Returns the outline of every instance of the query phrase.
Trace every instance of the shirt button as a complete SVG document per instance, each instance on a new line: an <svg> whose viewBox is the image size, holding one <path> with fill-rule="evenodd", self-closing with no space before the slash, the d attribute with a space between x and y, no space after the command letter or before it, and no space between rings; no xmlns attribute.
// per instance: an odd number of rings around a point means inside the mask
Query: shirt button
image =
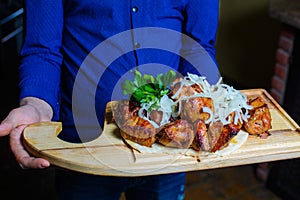
<svg viewBox="0 0 300 200"><path fill-rule="evenodd" d="M141 47L140 43L137 42L133 45L135 45L135 48L140 48Z"/></svg>
<svg viewBox="0 0 300 200"><path fill-rule="evenodd" d="M137 8L136 6L132 8L132 12L134 13L138 12L138 6Z"/></svg>

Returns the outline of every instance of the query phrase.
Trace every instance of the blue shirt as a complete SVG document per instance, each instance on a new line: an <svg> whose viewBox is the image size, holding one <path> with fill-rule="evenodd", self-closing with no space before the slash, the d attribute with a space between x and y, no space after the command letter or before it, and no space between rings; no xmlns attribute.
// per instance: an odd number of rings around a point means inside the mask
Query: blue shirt
<svg viewBox="0 0 300 200"><path fill-rule="evenodd" d="M54 112L53 120L60 120L63 124L63 138L74 142L79 141L74 126L74 107L74 84L80 68L90 62L87 57L92 58L93 68L81 73L90 84L95 84L95 91L79 84L78 87L82 87L81 103L83 112L85 99L94 98L96 115L100 125L103 125L105 108L106 103L112 99L112 94L125 73L139 66L153 65L147 69L153 72L162 66L168 66L184 74L188 72L198 72L191 63L182 58L182 55L193 57L193 52L197 51L196 47L188 41L188 45L182 45L180 39L172 31L185 34L202 46L215 62L215 44L218 21L218 12L219 4L218 0L91 0L87 1L79 0L50 0L46 1L38 0L25 0L25 19L24 44L21 51L22 61L20 67L20 98L31 96L41 98L50 104ZM171 52L163 47L171 45L177 51ZM92 134L86 138L93 138L96 136ZM114 59L109 60L113 53ZM89 118L84 123L89 124ZM162 30L163 34L157 34ZM100 46L106 41L106 45Z"/></svg>

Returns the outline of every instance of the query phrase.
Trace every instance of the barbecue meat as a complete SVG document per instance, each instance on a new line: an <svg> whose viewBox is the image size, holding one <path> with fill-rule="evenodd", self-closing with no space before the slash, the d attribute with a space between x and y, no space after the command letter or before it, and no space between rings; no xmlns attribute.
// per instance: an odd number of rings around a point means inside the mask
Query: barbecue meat
<svg viewBox="0 0 300 200"><path fill-rule="evenodd" d="M201 120L196 120L194 124L194 130L195 136L194 140L192 144L193 149L197 150L198 151L202 150L203 151L209 151L210 149L210 143L208 137L206 124Z"/></svg>
<svg viewBox="0 0 300 200"><path fill-rule="evenodd" d="M181 118L189 121L190 122L194 122L199 119L205 121L210 118L210 114L206 112L203 112L203 107L207 107L208 108L213 112L214 108L213 104L213 100L211 98L201 97L195 97L187 100L183 100L182 103L181 114Z"/></svg>
<svg viewBox="0 0 300 200"><path fill-rule="evenodd" d="M208 134L209 134L209 139L211 147L211 152L214 152L223 148L227 146L228 142L236 135L237 135L240 130L242 126L243 125L239 123L236 125L233 123L228 124L226 125L222 125L222 123L218 122L213 124L210 126Z"/></svg>
<svg viewBox="0 0 300 200"><path fill-rule="evenodd" d="M160 131L158 135L158 142L164 145L169 147L184 148L189 148L191 145L194 139L194 133L192 125L190 124L185 120L184 120L179 119L163 127L161 131Z"/></svg>
<svg viewBox="0 0 300 200"><path fill-rule="evenodd" d="M134 116L126 120L121 129L121 136L125 139L127 139L137 143L144 146L151 147L152 145L156 140L156 132L157 134L155 127L148 121L138 116Z"/></svg>
<svg viewBox="0 0 300 200"><path fill-rule="evenodd" d="M210 124L208 130L205 124L202 120L199 120L194 123L195 137L192 147L196 150L201 150L205 151L214 152L223 148L227 146L228 142L236 135L237 135L243 125L240 123L236 124L232 123L225 125L224 125L220 122L215 122L211 124ZM233 116L233 112L231 115Z"/></svg>
<svg viewBox="0 0 300 200"><path fill-rule="evenodd" d="M162 121L163 113L162 111L154 110L152 110L150 114L150 119L156 123L156 124L160 125L161 121Z"/></svg>
<svg viewBox="0 0 300 200"><path fill-rule="evenodd" d="M112 109L113 115L113 119L120 128L122 128L126 121L132 118L133 117L138 115L138 110L139 112L140 107L136 105L134 105L134 102L131 102L127 100L122 100L124 101L120 101L115 104Z"/></svg>
<svg viewBox="0 0 300 200"><path fill-rule="evenodd" d="M179 83L176 83L172 86L170 95L172 96L176 94L176 96L174 99L177 100L181 97L186 96L188 97L193 95L197 93L201 93L202 91L202 90L199 85L195 84L194 84L190 86L181 86L181 83L177 82ZM181 90L179 94L177 96L176 92L177 93L180 88L181 88Z"/></svg>
<svg viewBox="0 0 300 200"><path fill-rule="evenodd" d="M271 129L271 115L267 105L263 100L262 98L258 97L257 98L249 100L249 104L254 107L253 108L253 109L249 111L250 119L249 117L247 122L244 122L244 126L245 130L251 134L256 135L262 135L268 132L269 129Z"/></svg>

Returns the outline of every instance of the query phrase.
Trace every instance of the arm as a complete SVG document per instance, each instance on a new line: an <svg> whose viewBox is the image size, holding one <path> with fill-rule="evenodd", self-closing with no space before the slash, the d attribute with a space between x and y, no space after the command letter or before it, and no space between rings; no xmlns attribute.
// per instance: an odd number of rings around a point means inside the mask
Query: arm
<svg viewBox="0 0 300 200"><path fill-rule="evenodd" d="M49 104L54 111L53 120L57 120L59 115L59 96L60 74L60 69L62 62L62 55L60 51L62 42L63 22L63 7L62 0L51 0L47 1L39 0L27 0L25 3L25 20L24 43L21 52L21 64L19 68L20 76L20 81L19 85L20 89L20 99L30 96L40 98Z"/></svg>
<svg viewBox="0 0 300 200"><path fill-rule="evenodd" d="M193 67L185 61L181 61L180 70L184 75L189 72L202 75L207 77L212 80L210 82L218 81L219 76L219 72L217 68L217 64L215 56L215 49L216 35L218 26L219 14L219 0L189 0L185 8L185 18L183 26L183 33L187 35L196 41L200 46L195 43L189 43L183 44L182 52L181 52L184 58L189 57L193 62Z"/></svg>
<svg viewBox="0 0 300 200"><path fill-rule="evenodd" d="M63 15L63 9L62 2L57 0L46 1L40 0L27 0L25 3L25 20L24 43L21 52L21 64L19 69L20 73L20 107L13 109L0 125L0 136L6 135L10 134L10 146L17 160L23 168L42 168L47 167L51 164L47 160L32 157L27 153L22 144L21 137L23 131L26 126L33 123L58 119L58 115L59 105L58 101L59 97L60 72L60 68L62 61L62 56L60 52L60 48L62 39Z"/></svg>

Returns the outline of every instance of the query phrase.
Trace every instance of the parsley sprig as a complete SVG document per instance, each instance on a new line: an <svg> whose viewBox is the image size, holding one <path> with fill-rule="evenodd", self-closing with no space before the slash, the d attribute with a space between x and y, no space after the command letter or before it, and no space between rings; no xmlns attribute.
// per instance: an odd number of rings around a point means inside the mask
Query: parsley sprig
<svg viewBox="0 0 300 200"><path fill-rule="evenodd" d="M135 76L133 81L129 80L126 80L122 85L122 89L124 94L127 95L131 95L131 96L130 100L135 101L140 104L146 103L151 103L152 105L150 109L152 110L159 107L159 102L161 98L165 95L169 93L169 87L175 79L176 78L176 74L175 72L171 70L163 74L159 74L155 77L151 75L147 74L142 75L138 70L135 70Z"/></svg>

